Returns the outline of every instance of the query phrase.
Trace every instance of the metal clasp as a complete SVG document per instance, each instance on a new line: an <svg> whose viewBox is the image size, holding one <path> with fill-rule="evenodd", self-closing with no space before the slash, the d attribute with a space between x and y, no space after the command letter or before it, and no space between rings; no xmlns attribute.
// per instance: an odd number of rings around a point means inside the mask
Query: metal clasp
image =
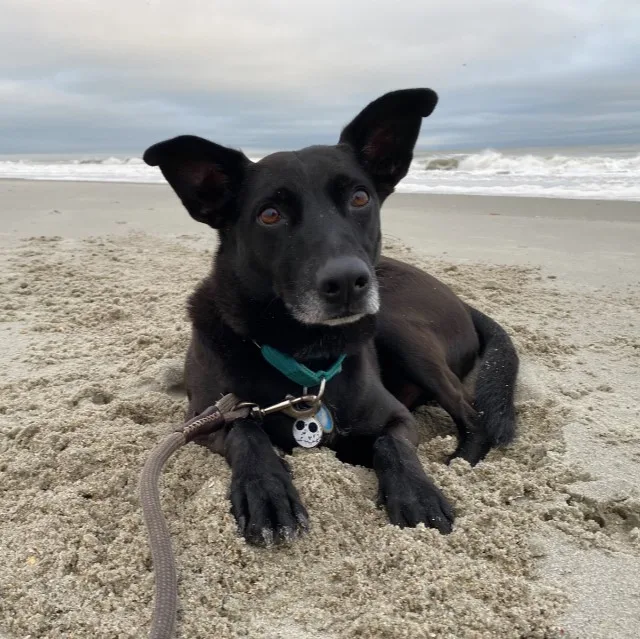
<svg viewBox="0 0 640 639"><path fill-rule="evenodd" d="M267 407L261 408L256 404L249 402L242 402L237 405L236 409L247 407L251 409L251 416L257 419L262 419L266 416L274 413L283 412L293 418L298 419L309 417L316 414L321 405L326 385L326 381L323 377L317 394L306 394L299 397L288 397L283 401Z"/></svg>

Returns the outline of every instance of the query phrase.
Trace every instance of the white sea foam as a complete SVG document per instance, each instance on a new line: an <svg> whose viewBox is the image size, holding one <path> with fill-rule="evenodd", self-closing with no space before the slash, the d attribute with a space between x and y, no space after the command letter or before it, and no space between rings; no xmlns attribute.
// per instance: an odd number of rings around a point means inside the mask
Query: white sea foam
<svg viewBox="0 0 640 639"><path fill-rule="evenodd" d="M519 154L505 154L492 150L486 150L475 154L457 154L429 157L420 168L428 170L451 170L461 172L468 172L481 175L531 175L544 176L549 175L582 176L610 174L617 175L640 175L640 153L617 157L604 155L569 156L558 154L549 155Z"/></svg>
<svg viewBox="0 0 640 639"><path fill-rule="evenodd" d="M510 153L487 150L477 153L417 154L408 174L398 187L399 192L454 194L499 195L601 199L640 200L640 153L638 149L628 149L591 152L547 152L543 150L532 152ZM42 180L92 181L162 183L164 179L158 168L148 166L138 157L112 157L103 158L43 159L0 159L0 177ZM251 159L256 160L260 157L251 153Z"/></svg>
<svg viewBox="0 0 640 639"><path fill-rule="evenodd" d="M165 179L157 168L147 166L140 158L125 158L109 157L102 159L78 159L54 161L49 160L43 161L24 159L16 160L0 160L0 177L39 180L95 181L120 182L135 182L162 183Z"/></svg>
<svg viewBox="0 0 640 639"><path fill-rule="evenodd" d="M600 199L640 200L640 152L627 149L623 151L614 150L609 154L546 154L542 151L535 153L503 153L489 149L479 153L417 156L408 174L397 190L407 192L552 197Z"/></svg>

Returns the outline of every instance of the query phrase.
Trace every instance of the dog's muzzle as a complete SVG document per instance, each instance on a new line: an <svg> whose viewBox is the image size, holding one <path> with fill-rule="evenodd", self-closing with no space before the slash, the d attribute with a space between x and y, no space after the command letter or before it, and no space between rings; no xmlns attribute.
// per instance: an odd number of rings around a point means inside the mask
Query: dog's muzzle
<svg viewBox="0 0 640 639"><path fill-rule="evenodd" d="M367 264L362 259L355 257L340 257L328 261L317 273L315 290L309 291L301 297L300 303L290 308L295 318L306 324L319 324L331 326L337 326L356 322L364 316L377 313L379 309L379 294L377 280Z"/></svg>

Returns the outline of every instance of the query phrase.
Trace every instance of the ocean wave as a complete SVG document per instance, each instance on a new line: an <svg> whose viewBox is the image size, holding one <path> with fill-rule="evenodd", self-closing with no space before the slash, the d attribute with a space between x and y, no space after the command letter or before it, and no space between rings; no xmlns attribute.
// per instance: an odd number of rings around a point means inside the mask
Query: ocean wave
<svg viewBox="0 0 640 639"><path fill-rule="evenodd" d="M138 158L119 158L93 159L89 158L50 162L22 160L0 160L0 178L12 178L32 180L96 181L107 182L123 182L160 183L164 181L162 174L157 168L148 166Z"/></svg>
<svg viewBox="0 0 640 639"><path fill-rule="evenodd" d="M429 171L434 170L440 171L453 170L458 169L460 160L457 158L452 158L444 157L442 158L435 158L428 161L425 166L425 170Z"/></svg>
<svg viewBox="0 0 640 639"><path fill-rule="evenodd" d="M592 176L623 175L640 177L640 153L628 157L599 155L589 156L568 156L557 154L547 156L530 154L520 155L511 155L492 150L487 150L459 157L429 157L423 169L429 171L456 171L479 175L504 175L569 177Z"/></svg>
<svg viewBox="0 0 640 639"><path fill-rule="evenodd" d="M102 158L98 159L92 158L74 160L70 163L80 165L94 165L117 166L121 165L144 164L143 159L136 157L121 158L113 157L109 157L107 158Z"/></svg>
<svg viewBox="0 0 640 639"><path fill-rule="evenodd" d="M640 153L612 154L573 156L558 154L536 155L523 153L519 155L488 150L478 153L458 153L417 155L407 175L398 186L399 192L434 193L600 199L640 200ZM0 178L43 180L155 183L165 183L164 177L158 167L149 167L138 157L95 157L88 156L71 159L24 159L0 160Z"/></svg>
<svg viewBox="0 0 640 639"><path fill-rule="evenodd" d="M496 196L550 198L581 200L611 200L640 201L640 186L629 184L604 184L600 183L562 184L549 185L542 183L537 184L533 183L525 184L514 183L506 184L497 184L488 182L480 183L432 183L400 183L396 190L400 193L451 195Z"/></svg>

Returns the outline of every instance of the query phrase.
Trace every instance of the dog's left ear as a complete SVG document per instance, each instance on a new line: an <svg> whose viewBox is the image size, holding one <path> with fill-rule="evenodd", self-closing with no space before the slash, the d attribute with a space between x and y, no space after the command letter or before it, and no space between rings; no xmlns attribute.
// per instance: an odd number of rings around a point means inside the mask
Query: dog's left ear
<svg viewBox="0 0 640 639"><path fill-rule="evenodd" d="M192 217L217 229L233 222L236 211L237 197L247 169L252 163L242 152L219 145L200 137L188 135L184 135L155 144L145 151L143 159L149 166L158 166Z"/></svg>
<svg viewBox="0 0 640 639"><path fill-rule="evenodd" d="M408 89L387 93L370 103L342 131L339 143L349 145L354 151L359 162L372 177L380 196L384 198L393 192L396 185L407 173L413 157L413 152L420 130L422 118L431 115L438 101L438 95L431 89Z"/></svg>

